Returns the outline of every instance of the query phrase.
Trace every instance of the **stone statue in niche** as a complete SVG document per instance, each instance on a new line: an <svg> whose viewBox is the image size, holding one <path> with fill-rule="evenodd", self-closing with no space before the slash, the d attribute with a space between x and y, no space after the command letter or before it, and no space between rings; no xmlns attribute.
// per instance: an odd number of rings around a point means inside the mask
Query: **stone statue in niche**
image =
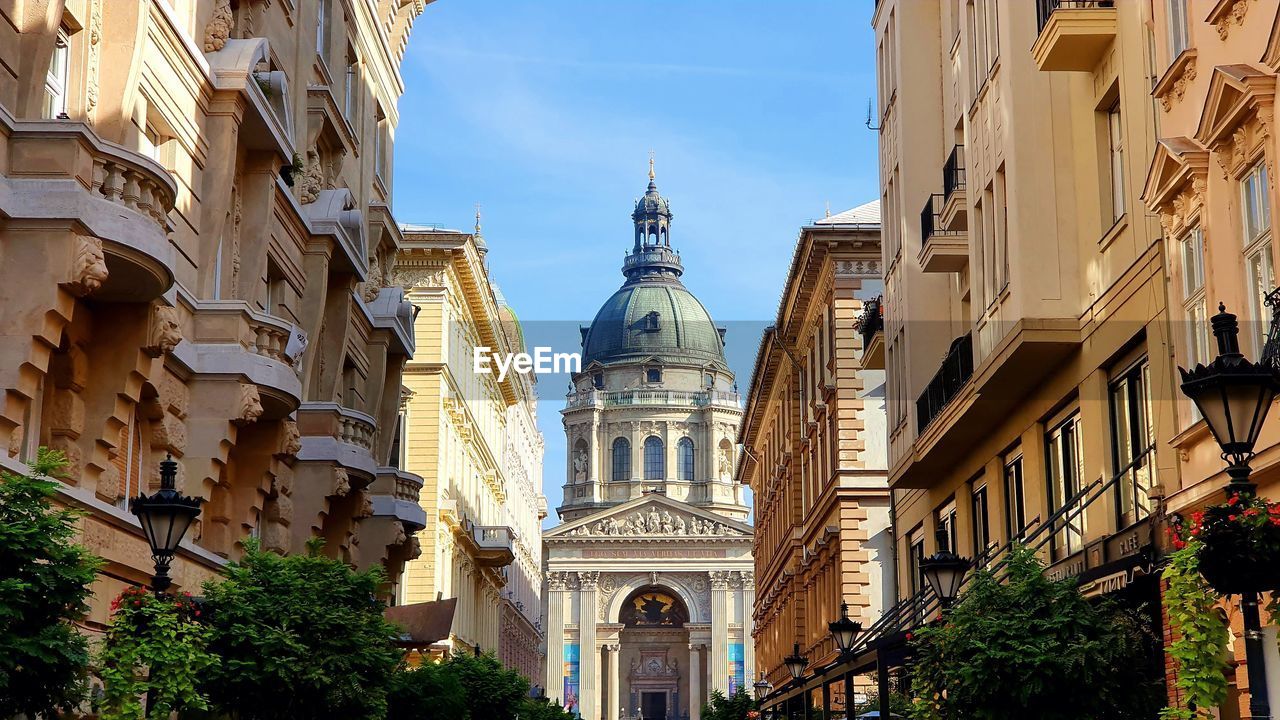
<svg viewBox="0 0 1280 720"><path fill-rule="evenodd" d="M581 482L588 480L588 471L587 473L588 461L586 449L580 449L575 452L573 460L574 476L575 481Z"/></svg>
<svg viewBox="0 0 1280 720"><path fill-rule="evenodd" d="M719 455L719 475L722 480L728 480L732 478L733 469L732 454L730 448L726 447L721 447Z"/></svg>

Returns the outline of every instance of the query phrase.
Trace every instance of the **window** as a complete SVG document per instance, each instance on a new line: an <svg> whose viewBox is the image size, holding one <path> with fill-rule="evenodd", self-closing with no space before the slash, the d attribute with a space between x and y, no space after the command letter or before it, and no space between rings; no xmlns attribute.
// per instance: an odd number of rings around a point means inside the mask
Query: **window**
<svg viewBox="0 0 1280 720"><path fill-rule="evenodd" d="M661 368L650 367L646 369L646 383L662 383L662 372Z"/></svg>
<svg viewBox="0 0 1280 720"><path fill-rule="evenodd" d="M1113 222L1118 221L1125 213L1124 149L1122 115L1118 98L1115 103L1107 112L1107 121L1109 160L1109 177L1111 196Z"/></svg>
<svg viewBox="0 0 1280 720"><path fill-rule="evenodd" d="M375 113L374 148L375 174L385 182L388 178L387 173L388 155L388 139L387 135L388 129L388 122L380 106Z"/></svg>
<svg viewBox="0 0 1280 720"><path fill-rule="evenodd" d="M1008 537L1011 540L1023 537L1027 526L1024 479L1023 474L1023 456L1019 454L1011 457L1006 457L1004 464L1005 509Z"/></svg>
<svg viewBox="0 0 1280 720"><path fill-rule="evenodd" d="M626 481L630 479L631 471L631 450L629 440L619 437L612 442L612 469L611 478L615 481Z"/></svg>
<svg viewBox="0 0 1280 720"><path fill-rule="evenodd" d="M142 433L142 425L144 421L136 406L128 425L121 430L121 447L114 461L121 483L121 493L116 506L127 510L130 498L140 495L142 491L142 471L144 464L144 447Z"/></svg>
<svg viewBox="0 0 1280 720"><path fill-rule="evenodd" d="M695 462L694 445L690 438L685 437L680 440L677 445L678 455L678 479L682 481L693 482L695 474Z"/></svg>
<svg viewBox="0 0 1280 720"><path fill-rule="evenodd" d="M1111 384L1110 393L1113 445L1113 469L1119 478L1118 509L1119 527L1124 528L1150 515L1151 507L1148 493L1154 482L1154 451L1155 441L1151 410L1149 362L1143 357Z"/></svg>
<svg viewBox="0 0 1280 720"><path fill-rule="evenodd" d="M287 312L287 302L286 295L288 287L287 281L275 261L269 257L267 264L267 274L265 279L267 292L265 312L276 317L285 317Z"/></svg>
<svg viewBox="0 0 1280 720"><path fill-rule="evenodd" d="M1266 295L1274 286L1274 281L1268 188L1268 172L1264 161L1259 161L1241 182L1245 255L1253 335L1257 340L1256 350L1260 353L1265 341L1268 312L1264 301Z"/></svg>
<svg viewBox="0 0 1280 720"><path fill-rule="evenodd" d="M1189 30L1187 20L1187 0L1167 0L1167 16L1169 27L1169 44L1171 60L1181 54L1189 46Z"/></svg>
<svg viewBox="0 0 1280 720"><path fill-rule="evenodd" d="M604 388L605 386L603 373L598 372L592 374L592 384L594 388L599 390Z"/></svg>
<svg viewBox="0 0 1280 720"><path fill-rule="evenodd" d="M326 55L328 28L328 6L329 0L317 0L316 4L317 8L316 51L322 58Z"/></svg>
<svg viewBox="0 0 1280 720"><path fill-rule="evenodd" d="M925 583L921 568L926 555L923 533L923 528L919 527L908 534L908 552L910 588L913 595L924 589Z"/></svg>
<svg viewBox="0 0 1280 720"><path fill-rule="evenodd" d="M1080 491L1083 468L1080 436L1080 422L1077 414L1073 414L1051 428L1046 434L1046 444L1048 483L1051 511L1056 511L1067 506ZM1085 528L1085 521L1081 499L1076 499L1071 508L1067 510L1054 522L1053 559L1058 561L1082 550Z"/></svg>
<svg viewBox="0 0 1280 720"><path fill-rule="evenodd" d="M645 439L643 448L644 452L644 480L663 480L665 476L665 466L664 449L662 440L654 435Z"/></svg>
<svg viewBox="0 0 1280 720"><path fill-rule="evenodd" d="M974 485L971 493L974 551L975 555L980 555L988 551L994 545L990 530L990 523L987 486L983 483Z"/></svg>
<svg viewBox="0 0 1280 720"><path fill-rule="evenodd" d="M646 332L656 332L661 329L660 320L660 314L656 311L651 311L646 313L642 322L642 330Z"/></svg>
<svg viewBox="0 0 1280 720"><path fill-rule="evenodd" d="M357 116L359 96L359 59L354 49L348 46L346 62L344 108L344 116L353 127L357 127Z"/></svg>
<svg viewBox="0 0 1280 720"><path fill-rule="evenodd" d="M936 511L935 516L936 525L939 530L939 538L945 537L948 544L946 549L958 553L958 539L956 525L957 509L954 497Z"/></svg>
<svg viewBox="0 0 1280 720"><path fill-rule="evenodd" d="M44 117L49 119L60 118L67 118L67 89L69 77L69 38L65 28L60 28L56 36L53 52L51 56L45 84Z"/></svg>
<svg viewBox="0 0 1280 720"><path fill-rule="evenodd" d="M1009 282L1008 223L1008 209L1005 167L1002 163L997 170L994 185L994 208L996 213L997 265L998 276L997 291L1003 291Z"/></svg>
<svg viewBox="0 0 1280 720"><path fill-rule="evenodd" d="M1202 229L1197 226L1182 239L1180 246L1183 299L1183 306L1188 328L1188 366L1208 362L1210 358L1210 333L1207 312L1204 272L1204 241Z"/></svg>

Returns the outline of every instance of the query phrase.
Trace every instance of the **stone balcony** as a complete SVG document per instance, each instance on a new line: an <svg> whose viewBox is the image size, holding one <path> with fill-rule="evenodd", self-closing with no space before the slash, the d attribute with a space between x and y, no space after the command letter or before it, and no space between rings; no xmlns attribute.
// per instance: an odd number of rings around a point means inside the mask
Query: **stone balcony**
<svg viewBox="0 0 1280 720"><path fill-rule="evenodd" d="M1038 36L1031 50L1034 61L1040 71L1061 71L1088 72L1093 70L1115 38L1117 31L1117 12L1114 0L1037 0Z"/></svg>
<svg viewBox="0 0 1280 720"><path fill-rule="evenodd" d="M426 526L426 513L419 504L419 495L424 483L420 476L401 469L389 467L379 467L374 481L369 489L372 494L373 516L390 518L404 523L407 531L420 530Z"/></svg>
<svg viewBox="0 0 1280 720"><path fill-rule="evenodd" d="M102 242L82 239L66 282L78 282L76 269L105 263L105 276L92 292L100 300L145 302L157 298L172 286L174 278L174 251L167 236L172 226L168 214L174 205L178 186L165 168L148 157L100 138L87 124L68 120L18 120L0 105L0 216L52 226L62 223Z"/></svg>
<svg viewBox="0 0 1280 720"><path fill-rule="evenodd" d="M632 389L617 391L589 390L570 394L566 401L566 410L627 406L692 407L706 407L711 406L738 409L742 406L740 396L737 392L721 391L688 391Z"/></svg>
<svg viewBox="0 0 1280 720"><path fill-rule="evenodd" d="M241 300L195 300L179 288L179 300L191 310L189 326L183 334L186 340L175 348L174 355L202 378L242 379L257 386L263 408L263 419L277 419L285 417L297 410L301 402L302 388L298 372L305 346L306 334L286 320L259 311Z"/></svg>
<svg viewBox="0 0 1280 720"><path fill-rule="evenodd" d="M329 463L347 471L353 489L360 489L372 483L378 474L379 467L373 456L373 443L377 428L374 418L365 413L330 402L305 402L297 409L297 423L301 439L301 448L297 455L299 461Z"/></svg>
<svg viewBox="0 0 1280 720"><path fill-rule="evenodd" d="M864 304L863 311L857 319L857 327L862 340L863 348L860 362L863 369L876 370L885 370L885 351L883 301L881 296L868 301Z"/></svg>
<svg viewBox="0 0 1280 720"><path fill-rule="evenodd" d="M478 564L493 567L499 567L508 565L514 561L514 534L511 528L506 526L481 526L477 525L472 528L472 537L476 547L476 556Z"/></svg>

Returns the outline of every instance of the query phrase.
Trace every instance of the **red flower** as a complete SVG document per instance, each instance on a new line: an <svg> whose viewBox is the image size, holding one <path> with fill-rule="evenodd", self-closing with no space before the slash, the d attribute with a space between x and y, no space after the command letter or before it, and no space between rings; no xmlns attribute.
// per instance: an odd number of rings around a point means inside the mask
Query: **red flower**
<svg viewBox="0 0 1280 720"><path fill-rule="evenodd" d="M905 638L909 641L913 639L913 633L909 632L907 632Z"/></svg>
<svg viewBox="0 0 1280 720"><path fill-rule="evenodd" d="M1237 520L1237 515L1233 514L1228 516L1229 521L1233 522Z"/></svg>

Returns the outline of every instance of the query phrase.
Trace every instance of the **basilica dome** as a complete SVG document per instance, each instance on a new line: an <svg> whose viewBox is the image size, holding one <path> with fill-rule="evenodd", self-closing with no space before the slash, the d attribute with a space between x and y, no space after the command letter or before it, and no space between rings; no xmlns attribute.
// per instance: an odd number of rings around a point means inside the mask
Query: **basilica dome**
<svg viewBox="0 0 1280 720"><path fill-rule="evenodd" d="M641 280L626 283L605 302L593 320L584 342L583 367L595 361L605 364L642 361L649 357L657 357L669 363L703 364L710 363L727 370L721 335L704 306L675 277L658 279L649 277Z"/></svg>

